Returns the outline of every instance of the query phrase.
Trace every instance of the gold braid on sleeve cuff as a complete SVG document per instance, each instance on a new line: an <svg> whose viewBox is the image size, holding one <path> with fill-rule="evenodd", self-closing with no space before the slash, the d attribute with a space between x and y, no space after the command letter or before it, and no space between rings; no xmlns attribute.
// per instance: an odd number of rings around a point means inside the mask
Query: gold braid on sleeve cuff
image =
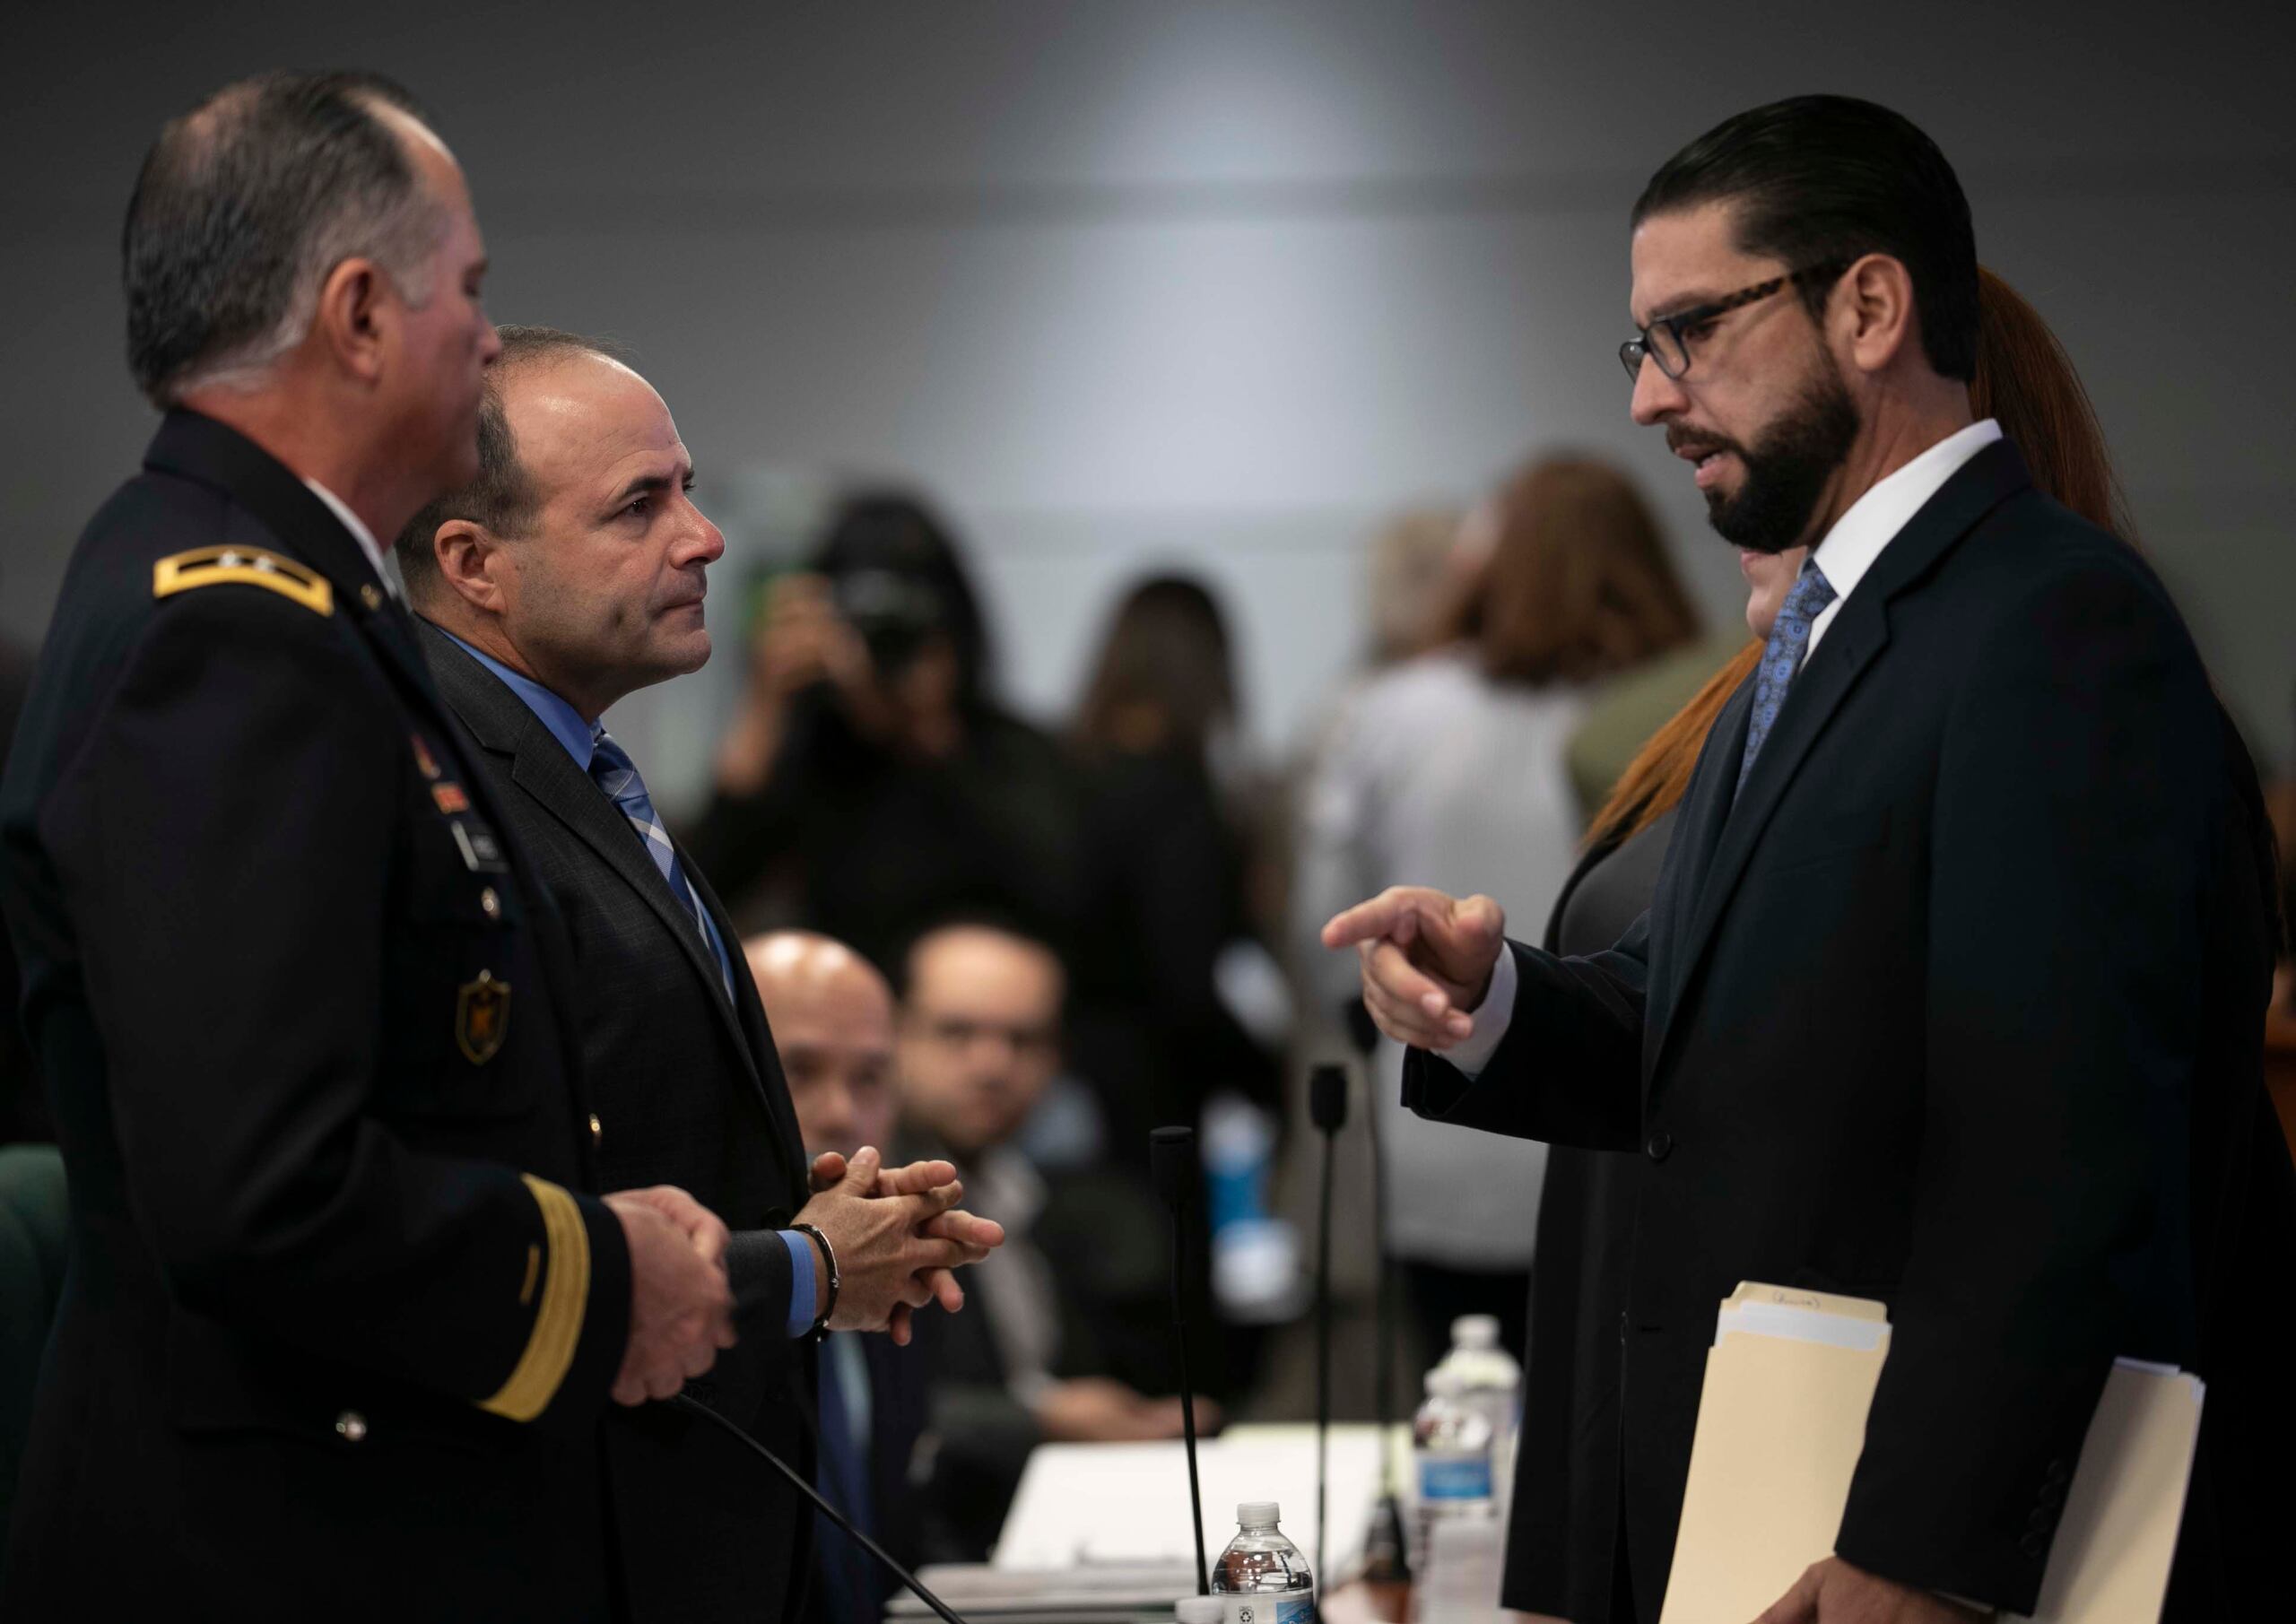
<svg viewBox="0 0 2296 1624"><path fill-rule="evenodd" d="M578 1203L564 1188L529 1175L521 1176L542 1211L547 1259L542 1297L526 1348L505 1384L491 1397L479 1402L481 1408L515 1421L531 1422L549 1405L574 1359L586 1312L590 1274L589 1242ZM526 1273L530 1291L533 1271Z"/></svg>

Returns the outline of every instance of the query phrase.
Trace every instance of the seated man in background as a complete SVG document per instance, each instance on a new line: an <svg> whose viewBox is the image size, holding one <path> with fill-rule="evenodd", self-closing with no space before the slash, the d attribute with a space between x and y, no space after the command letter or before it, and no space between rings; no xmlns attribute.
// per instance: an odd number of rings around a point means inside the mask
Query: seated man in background
<svg viewBox="0 0 2296 1624"><path fill-rule="evenodd" d="M999 924L945 923L919 935L902 961L897 1073L901 1125L895 1156L945 1158L957 1165L971 1211L1003 1226L1004 1246L968 1273L968 1312L918 1323L934 1372L930 1421L938 1444L926 1510L928 1553L940 1559L979 1559L988 1554L1028 1455L1039 1441L1119 1441L1178 1437L1182 1427L1178 1400L1144 1395L1172 1387L1170 1335L1166 1318L1168 1223L1148 1191L1107 1167L1055 1176L1034 1167L1013 1142L1059 1070L1065 972L1050 947ZM1217 1425L1207 1404L1198 1403L1199 1426Z"/></svg>
<svg viewBox="0 0 2296 1624"><path fill-rule="evenodd" d="M745 957L776 1038L801 1134L819 1184L841 1176L846 1160L862 1146L884 1146L892 1133L895 1113L893 1000L883 975L845 944L814 933L787 931L756 936L745 943ZM919 1560L920 1525L909 1477L926 1420L926 1368L921 1355L884 1338L837 1330L822 1344L818 1373L821 1446L815 1484L845 1515L907 1567ZM877 1618L898 1583L856 1542L825 1519L815 1518L816 1576L808 1617L818 1624L867 1624Z"/></svg>

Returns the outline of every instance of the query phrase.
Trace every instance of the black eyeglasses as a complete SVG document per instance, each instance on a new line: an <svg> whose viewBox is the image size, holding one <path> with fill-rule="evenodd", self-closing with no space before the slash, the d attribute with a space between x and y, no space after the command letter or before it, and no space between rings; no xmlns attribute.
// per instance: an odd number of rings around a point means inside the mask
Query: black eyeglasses
<svg viewBox="0 0 2296 1624"><path fill-rule="evenodd" d="M1831 281L1847 269L1851 261L1836 259L1789 273L1671 316L1659 317L1619 346L1619 357L1631 380L1639 381L1644 358L1655 360L1665 377L1677 380L1685 375L1692 362L1687 341L1692 334L1726 313L1770 298L1789 285Z"/></svg>

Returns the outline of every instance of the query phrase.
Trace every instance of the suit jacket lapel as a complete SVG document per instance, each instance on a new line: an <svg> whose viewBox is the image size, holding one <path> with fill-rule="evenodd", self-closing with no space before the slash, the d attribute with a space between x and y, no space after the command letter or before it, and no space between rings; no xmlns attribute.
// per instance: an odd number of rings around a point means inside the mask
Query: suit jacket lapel
<svg viewBox="0 0 2296 1624"><path fill-rule="evenodd" d="M1687 941L1696 916L1696 902L1704 890L1731 812L1731 791L1750 723L1753 680L1751 674L1717 715L1678 816L1673 843L1662 865L1654 896L1651 920L1651 972L1645 1029L1653 1040L1662 1037L1687 981ZM1656 1056L1657 1041L1646 1041L1646 1055Z"/></svg>
<svg viewBox="0 0 2296 1624"><path fill-rule="evenodd" d="M677 848L681 862L726 946L734 969L734 1012L762 1092L766 1107L785 1148L794 1159L795 1187L801 1191L807 1189L809 1172L803 1141L785 1079L780 1074L777 1051L753 978L749 975L735 924L682 845Z"/></svg>
<svg viewBox="0 0 2296 1624"><path fill-rule="evenodd" d="M1733 801L1754 682L1752 676L1718 721L1693 786L1695 827L1710 838L1709 859L1689 869L1675 900L1692 904L1688 932L1669 942L1668 998L1646 1045L1646 1094L1664 1056L1667 1028L1680 1008L1761 835L1834 715L1888 641L1890 602L1919 581L1989 510L2030 483L2022 457L2004 440L1983 448L1954 473L1891 542L1840 611L1794 682L1761 751Z"/></svg>
<svg viewBox="0 0 2296 1624"><path fill-rule="evenodd" d="M690 914L671 890L625 816L604 795L525 702L433 626L420 625L421 640L437 655L436 669L448 700L484 750L510 760L512 782L583 842L656 913L694 970L707 984L718 1014L747 1068L751 1082L763 1093L755 1056L728 1000L720 970Z"/></svg>

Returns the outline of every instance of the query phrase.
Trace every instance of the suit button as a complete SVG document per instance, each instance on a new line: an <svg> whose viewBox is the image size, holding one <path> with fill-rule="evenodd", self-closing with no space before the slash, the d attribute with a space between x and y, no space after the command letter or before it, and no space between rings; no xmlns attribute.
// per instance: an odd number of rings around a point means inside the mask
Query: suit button
<svg viewBox="0 0 2296 1624"><path fill-rule="evenodd" d="M484 916L491 920L500 919L501 913L501 904L498 894L493 888L488 887L482 890L479 899L480 908Z"/></svg>
<svg viewBox="0 0 2296 1624"><path fill-rule="evenodd" d="M361 1414L354 1411L345 1411L337 1417L334 1429L347 1442L355 1444L363 1440L368 1433L368 1423Z"/></svg>
<svg viewBox="0 0 2296 1624"><path fill-rule="evenodd" d="M2044 1483L2038 1495L2039 1505L2053 1514L2062 1508L2067 1498L2068 1487L2063 1480L2052 1478Z"/></svg>
<svg viewBox="0 0 2296 1624"><path fill-rule="evenodd" d="M2029 1532L2019 1541L2019 1549L2029 1558L2038 1560L2045 1555L2048 1547L2045 1536L2039 1533Z"/></svg>
<svg viewBox="0 0 2296 1624"><path fill-rule="evenodd" d="M602 1144L603 1131L601 1119L596 1112L588 1115L588 1125L595 1148Z"/></svg>
<svg viewBox="0 0 2296 1624"><path fill-rule="evenodd" d="M1650 1135L1646 1144L1646 1153L1653 1162L1663 1162L1670 1156L1674 1146L1674 1141L1669 1133L1662 1130Z"/></svg>

